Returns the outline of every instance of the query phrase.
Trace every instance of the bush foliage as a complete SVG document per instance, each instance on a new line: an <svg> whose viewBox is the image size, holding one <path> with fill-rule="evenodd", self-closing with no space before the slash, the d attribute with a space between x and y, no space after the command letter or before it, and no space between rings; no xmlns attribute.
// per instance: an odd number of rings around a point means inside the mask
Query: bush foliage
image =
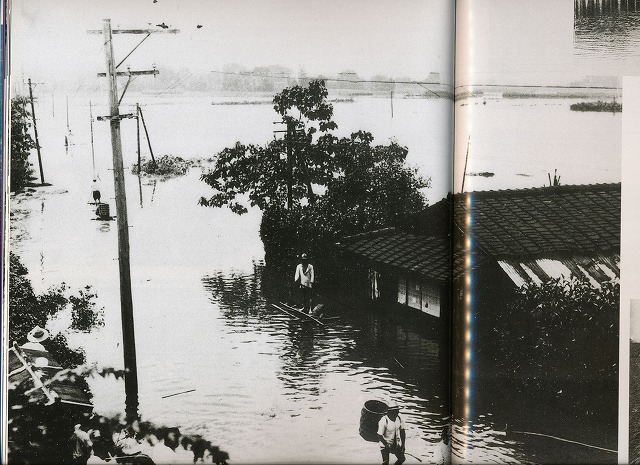
<svg viewBox="0 0 640 465"><path fill-rule="evenodd" d="M505 306L488 310L485 315L479 315L477 325L483 332L477 337L482 338L484 350L491 350L494 365L490 368L495 375L523 379L525 384L537 390L543 390L566 400L566 404L593 410L607 401L607 405L617 403L617 397L606 390L598 390L595 400L591 394L594 389L585 389L586 385L595 383L601 387L610 386L617 394L618 372L618 337L620 286L618 280L604 282L599 289L585 279L571 278L561 278L548 281L539 286L533 284L523 287Z"/></svg>

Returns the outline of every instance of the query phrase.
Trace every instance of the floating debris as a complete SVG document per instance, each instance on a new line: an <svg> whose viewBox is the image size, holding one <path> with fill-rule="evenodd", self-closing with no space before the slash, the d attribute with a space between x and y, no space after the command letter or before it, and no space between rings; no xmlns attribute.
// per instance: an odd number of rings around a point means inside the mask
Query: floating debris
<svg viewBox="0 0 640 465"><path fill-rule="evenodd" d="M180 157L169 155L165 155L160 158L155 160L148 160L143 157L140 168L137 163L133 163L131 170L133 174L137 174L167 178L175 177L184 175L188 172L190 167L199 163L199 160L185 160Z"/></svg>

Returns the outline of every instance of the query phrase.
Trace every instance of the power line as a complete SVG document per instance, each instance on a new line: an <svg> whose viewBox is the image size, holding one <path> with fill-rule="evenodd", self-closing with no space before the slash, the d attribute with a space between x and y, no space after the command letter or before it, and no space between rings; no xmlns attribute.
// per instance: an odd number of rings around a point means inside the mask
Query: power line
<svg viewBox="0 0 640 465"><path fill-rule="evenodd" d="M455 89L463 88L468 87L491 87L514 88L538 88L561 89L585 89L618 90L622 88L618 86L614 87L608 86L599 86L577 85L525 85L503 84L465 84L461 85L455 86Z"/></svg>
<svg viewBox="0 0 640 465"><path fill-rule="evenodd" d="M311 79L309 80L320 79L326 81L337 82L360 83L398 84L429 85L439 85L451 87L451 85L437 82L415 81L393 80L375 80L353 79L319 77L310 77L302 77L297 79ZM288 78L295 79L295 77L284 73L279 75L250 72L238 72L216 71L211 71L211 73L230 75L257 77L277 79Z"/></svg>

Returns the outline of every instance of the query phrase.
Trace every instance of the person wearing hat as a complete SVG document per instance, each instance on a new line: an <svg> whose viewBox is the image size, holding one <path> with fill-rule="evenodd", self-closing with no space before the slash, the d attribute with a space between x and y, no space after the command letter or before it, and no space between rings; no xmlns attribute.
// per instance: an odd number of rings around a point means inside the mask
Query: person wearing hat
<svg viewBox="0 0 640 465"><path fill-rule="evenodd" d="M46 329L36 326L27 334L27 338L28 342L22 345L22 348L42 351L46 351L46 348L40 343L49 338L49 333Z"/></svg>
<svg viewBox="0 0 640 465"><path fill-rule="evenodd" d="M377 431L383 463L383 465L388 465L390 454L394 454L397 458L395 465L400 465L406 460L405 455L405 426L404 421L399 414L400 409L396 402L392 401L388 403L387 414L382 417L379 422Z"/></svg>
<svg viewBox="0 0 640 465"><path fill-rule="evenodd" d="M309 262L307 254L303 253L301 256L301 263L297 265L294 280L298 285L302 295L303 305L303 311L310 313L310 304L311 291L314 280L314 268Z"/></svg>

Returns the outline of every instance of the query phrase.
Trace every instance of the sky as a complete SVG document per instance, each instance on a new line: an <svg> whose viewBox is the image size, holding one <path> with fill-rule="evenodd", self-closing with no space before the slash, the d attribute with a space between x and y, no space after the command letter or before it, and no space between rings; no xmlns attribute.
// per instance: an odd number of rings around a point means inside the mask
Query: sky
<svg viewBox="0 0 640 465"><path fill-rule="evenodd" d="M105 64L100 35L87 35L87 29L102 29L103 19L110 18L113 28L153 28L162 23L181 30L178 34L152 35L127 61L132 70L149 68L153 64L200 71L221 70L225 64L238 63L248 68L274 64L286 66L296 73L303 70L310 74L335 74L350 69L367 78L377 74L422 80L432 71L451 76L453 39L453 0L329 0L315 1L303 0L229 1L207 0L113 0L94 2L83 0L13 0L10 11L11 73L44 80L64 83L85 74L103 70ZM143 36L118 35L114 41L116 59L125 55Z"/></svg>

